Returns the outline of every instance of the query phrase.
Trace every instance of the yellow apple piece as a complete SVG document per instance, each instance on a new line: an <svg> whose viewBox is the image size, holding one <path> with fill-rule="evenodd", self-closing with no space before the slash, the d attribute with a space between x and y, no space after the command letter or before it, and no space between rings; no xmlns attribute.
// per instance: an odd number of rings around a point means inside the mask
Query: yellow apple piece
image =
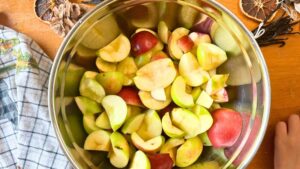
<svg viewBox="0 0 300 169"><path fill-rule="evenodd" d="M155 99L159 101L166 101L166 97L165 90L164 88L157 88L159 89L155 89L151 91L151 96Z"/></svg>
<svg viewBox="0 0 300 169"><path fill-rule="evenodd" d="M181 167L186 167L192 164L199 158L201 154L203 149L203 145L201 139L197 136L186 140L177 150L176 159L176 166Z"/></svg>
<svg viewBox="0 0 300 169"><path fill-rule="evenodd" d="M137 132L140 137L144 140L148 140L161 135L162 133L162 127L161 120L159 116L155 110L150 110L152 109L145 111L145 115L144 120L141 126Z"/></svg>
<svg viewBox="0 0 300 169"><path fill-rule="evenodd" d="M100 113L102 110L101 106L95 101L83 96L77 96L76 98L75 96L75 101L78 107L83 114L88 114L92 115L93 114Z"/></svg>
<svg viewBox="0 0 300 169"><path fill-rule="evenodd" d="M165 144L161 147L160 153L163 154L169 154L174 163L175 163L176 159L176 156L177 148L185 142L186 141L182 138L171 138L167 140Z"/></svg>
<svg viewBox="0 0 300 169"><path fill-rule="evenodd" d="M205 91L210 95L212 95L223 89L223 88L227 86L226 82L227 82L229 75L230 74L218 74L214 75L210 78L205 87Z"/></svg>
<svg viewBox="0 0 300 169"><path fill-rule="evenodd" d="M101 84L107 94L116 94L120 91L121 91L124 79L124 77L123 73L116 71L112 72L109 72L101 73L96 76L96 80Z"/></svg>
<svg viewBox="0 0 300 169"><path fill-rule="evenodd" d="M151 91L158 88L165 88L171 84L176 76L177 73L174 65L172 60L168 58L163 58L165 59L161 59L153 61L145 65L139 69L136 73L136 77L134 77L134 81L136 86L141 90L146 91Z"/></svg>
<svg viewBox="0 0 300 169"><path fill-rule="evenodd" d="M105 151L109 151L110 149L110 133L104 130L97 130L88 135L88 136L85 141L84 145L84 149L87 150Z"/></svg>
<svg viewBox="0 0 300 169"><path fill-rule="evenodd" d="M200 125L199 127L200 133L204 133L205 132L212 126L213 122L213 118L210 113L207 109L199 105L195 105L192 110L198 117L200 121Z"/></svg>
<svg viewBox="0 0 300 169"><path fill-rule="evenodd" d="M99 50L97 53L98 56L105 61L110 62L119 62L126 58L129 55L130 51L131 48L129 39L125 36L126 35L121 34L119 36L110 43L104 47L100 49Z"/></svg>
<svg viewBox="0 0 300 169"><path fill-rule="evenodd" d="M110 124L109 119L106 112L102 112L97 118L95 123L97 127L102 128L100 129L105 129L109 130L111 129L111 125Z"/></svg>
<svg viewBox="0 0 300 169"><path fill-rule="evenodd" d="M126 167L129 161L130 149L129 145L127 141L123 135L117 132L113 132L110 137L111 144L112 148L112 152L110 154L109 159L110 157L110 162L114 167L118 168L122 168Z"/></svg>
<svg viewBox="0 0 300 169"><path fill-rule="evenodd" d="M97 57L96 61L96 65L99 71L102 72L107 72L116 71L117 68L117 64L115 63L107 62L102 59L99 57Z"/></svg>
<svg viewBox="0 0 300 169"><path fill-rule="evenodd" d="M131 164L130 167L130 169L151 169L151 165L149 160L146 154L143 152L139 150L137 151L136 151Z"/></svg>
<svg viewBox="0 0 300 169"><path fill-rule="evenodd" d="M179 138L184 136L185 134L185 132L173 125L170 117L169 112L168 112L163 116L162 121L162 126L163 130L166 134L168 136L172 138Z"/></svg>
<svg viewBox="0 0 300 169"><path fill-rule="evenodd" d="M181 27L176 29L171 33L171 34L168 40L168 50L171 57L175 59L180 59L184 53L183 52L180 47L179 47L177 43L180 38L184 36L189 34L189 30L185 28Z"/></svg>
<svg viewBox="0 0 300 169"><path fill-rule="evenodd" d="M200 95L202 91L201 88L202 87L196 87L192 89L191 94L193 98L194 101L196 102L196 101Z"/></svg>
<svg viewBox="0 0 300 169"><path fill-rule="evenodd" d="M186 108L188 108L194 106L194 102L193 97L192 95L186 92L186 83L183 77L182 76L178 76L173 83L171 89L171 96L174 103L181 107Z"/></svg>
<svg viewBox="0 0 300 169"><path fill-rule="evenodd" d="M132 117L127 120L126 121L122 128L122 133L127 134L132 134L132 133L137 131L140 127L143 122L145 115L144 113L140 113L142 114L138 114Z"/></svg>
<svg viewBox="0 0 300 169"><path fill-rule="evenodd" d="M127 103L127 115L126 120L128 120L128 119L141 113L142 111L142 109L141 108L137 106L129 105Z"/></svg>
<svg viewBox="0 0 300 169"><path fill-rule="evenodd" d="M165 90L166 101L160 101L152 97L150 92L143 91L139 91L139 93L138 94L144 106L145 106L150 109L156 110L160 110L168 106L171 102L172 101L171 96L171 88L169 87L168 86Z"/></svg>
<svg viewBox="0 0 300 169"><path fill-rule="evenodd" d="M138 69L138 68L133 58L131 57L127 57L119 63L117 67L117 71L122 72L124 74L124 78L123 85L128 85L126 86L133 84L133 77L134 77L136 72Z"/></svg>
<svg viewBox="0 0 300 169"><path fill-rule="evenodd" d="M209 94L206 93L208 92L202 91L196 102L196 104L202 106L206 108L210 108L213 103L213 100Z"/></svg>
<svg viewBox="0 0 300 169"><path fill-rule="evenodd" d="M154 153L160 150L161 146L164 144L165 138L162 136L161 135L145 141L135 132L134 131L131 135L131 138L132 142L137 149L144 151L142 152Z"/></svg>
<svg viewBox="0 0 300 169"><path fill-rule="evenodd" d="M164 21L160 21L158 25L158 36L163 43L168 44L168 40L171 33L169 30L168 26L167 25Z"/></svg>
<svg viewBox="0 0 300 169"><path fill-rule="evenodd" d="M115 131L119 129L125 121L127 114L127 107L125 102L121 97L114 95L108 95L104 97L102 101L102 105L104 108L108 116L110 122L111 128Z"/></svg>
<svg viewBox="0 0 300 169"><path fill-rule="evenodd" d="M95 131L100 129L101 128L97 127L95 123L96 119L94 115L84 115L83 118L83 126L86 132L89 134Z"/></svg>

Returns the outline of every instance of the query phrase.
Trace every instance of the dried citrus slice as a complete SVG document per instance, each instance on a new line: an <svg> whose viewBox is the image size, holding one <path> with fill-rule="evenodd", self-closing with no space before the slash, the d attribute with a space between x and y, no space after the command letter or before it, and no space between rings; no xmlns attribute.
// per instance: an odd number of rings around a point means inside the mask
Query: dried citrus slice
<svg viewBox="0 0 300 169"><path fill-rule="evenodd" d="M279 4L278 0L240 0L240 8L241 10L246 16L258 21L262 21L270 15L276 9L278 2ZM269 20L272 20L276 13L275 11L274 13L270 18Z"/></svg>

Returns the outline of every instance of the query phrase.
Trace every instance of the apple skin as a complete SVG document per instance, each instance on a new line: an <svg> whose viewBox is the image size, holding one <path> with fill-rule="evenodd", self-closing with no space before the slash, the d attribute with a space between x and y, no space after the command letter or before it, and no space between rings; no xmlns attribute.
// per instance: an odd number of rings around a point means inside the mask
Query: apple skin
<svg viewBox="0 0 300 169"><path fill-rule="evenodd" d="M200 133L200 134L205 132L211 127L213 123L213 119L209 111L203 107L199 105L195 105L192 110L198 117L200 121L200 127L198 128L201 128Z"/></svg>
<svg viewBox="0 0 300 169"><path fill-rule="evenodd" d="M151 165L151 169L172 169L173 165L173 161L169 155L170 154L150 154L152 155L148 155L148 157L150 161Z"/></svg>
<svg viewBox="0 0 300 169"><path fill-rule="evenodd" d="M182 27L178 27L180 28L175 29L171 34L168 40L168 50L171 57L175 59L180 59L183 54L183 52L178 45L178 39L179 39L184 36L187 35L188 35L189 31L188 29Z"/></svg>
<svg viewBox="0 0 300 169"><path fill-rule="evenodd" d="M253 144L260 129L261 125L261 118L258 116L256 116L254 120L254 122L253 127L251 131L248 139L244 147L239 155L233 163L233 164L237 166L241 164L246 156L248 152L251 148ZM243 120L243 126L241 135L235 143L234 145L225 149L224 152L227 158L230 158L241 143L246 133L247 128L249 124L250 116L250 114L248 113L242 112L244 113L241 113Z"/></svg>
<svg viewBox="0 0 300 169"><path fill-rule="evenodd" d="M180 49L185 53L186 53L192 50L194 45L194 43L191 38L187 35L184 36L178 39L177 44Z"/></svg>
<svg viewBox="0 0 300 169"><path fill-rule="evenodd" d="M220 148L231 147L237 141L240 136L242 129L242 118L239 112L237 112L231 109L224 108L220 108L213 111L212 114L214 121L212 126L208 131L208 136L214 148Z"/></svg>
<svg viewBox="0 0 300 169"><path fill-rule="evenodd" d="M119 92L122 88L122 87L124 80L124 74L120 72L114 71L116 72L109 72L101 73L96 76L96 80L100 83L105 90L106 94L115 94Z"/></svg>
<svg viewBox="0 0 300 169"><path fill-rule="evenodd" d="M132 52L134 56L138 56L149 51L150 50L158 43L158 41L157 37L148 31L141 31L136 33L132 36L130 41L131 43Z"/></svg>
<svg viewBox="0 0 300 169"><path fill-rule="evenodd" d="M166 53L162 51L159 51L152 56L150 61L153 61L161 59L168 58L168 55Z"/></svg>
<svg viewBox="0 0 300 169"><path fill-rule="evenodd" d="M142 107L143 105L140 99L138 94L139 90L137 88L128 86L129 87L125 86L127 87L123 86L121 90L117 95L123 98L124 101L129 105L137 106Z"/></svg>

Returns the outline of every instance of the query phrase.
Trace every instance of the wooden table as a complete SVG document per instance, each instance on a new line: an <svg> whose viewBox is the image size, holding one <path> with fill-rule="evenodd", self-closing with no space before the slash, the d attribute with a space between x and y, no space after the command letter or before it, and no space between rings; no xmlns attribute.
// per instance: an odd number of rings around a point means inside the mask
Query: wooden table
<svg viewBox="0 0 300 169"><path fill-rule="evenodd" d="M269 69L272 91L272 99L271 114L267 132L263 142L256 156L248 168L253 169L273 169L273 148L274 126L280 120L286 120L289 115L293 113L298 113L300 110L300 35L290 36L285 47L279 49L277 46L273 46L262 48L263 53ZM33 11L33 4L34 0L0 0L0 24L8 26L33 38L44 50L49 56L53 59L62 39L52 32L46 24L38 20ZM238 0L218 0L239 17L249 29L253 29L257 23L248 19L239 11ZM299 30L299 25L297 25L295 30Z"/></svg>

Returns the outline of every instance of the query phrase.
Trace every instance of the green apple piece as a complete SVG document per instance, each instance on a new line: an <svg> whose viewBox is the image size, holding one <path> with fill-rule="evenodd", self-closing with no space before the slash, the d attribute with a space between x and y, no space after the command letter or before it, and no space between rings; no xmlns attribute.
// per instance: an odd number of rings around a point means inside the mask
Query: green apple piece
<svg viewBox="0 0 300 169"><path fill-rule="evenodd" d="M117 94L122 88L123 83L124 79L124 77L123 73L115 71L116 72L109 72L101 73L96 76L96 80L102 85L105 90L106 93L109 94Z"/></svg>
<svg viewBox="0 0 300 169"><path fill-rule="evenodd" d="M174 162L176 161L176 157L177 147L183 144L186 141L182 138L171 138L167 140L165 144L161 147L160 153L163 154L169 154L171 158L173 161Z"/></svg>
<svg viewBox="0 0 300 169"><path fill-rule="evenodd" d="M168 41L168 50L171 57L175 59L180 59L184 53L183 52L178 45L177 42L180 38L186 35L188 35L189 31L188 29L181 27L176 29L175 29L171 34Z"/></svg>
<svg viewBox="0 0 300 169"><path fill-rule="evenodd" d="M97 130L88 135L88 136L85 141L84 145L84 149L87 150L105 151L109 151L110 149L110 133L104 130Z"/></svg>
<svg viewBox="0 0 300 169"><path fill-rule="evenodd" d="M84 115L83 118L83 126L85 130L88 134L90 134L95 131L100 129L101 128L97 127L95 123L96 119L94 115Z"/></svg>
<svg viewBox="0 0 300 169"><path fill-rule="evenodd" d="M105 95L105 91L103 87L94 79L97 74L97 73L89 71L83 75L83 76L80 82L80 88L79 86L80 95L96 101L97 103L101 103L102 100Z"/></svg>
<svg viewBox="0 0 300 169"><path fill-rule="evenodd" d="M168 58L163 58L165 59L161 59L153 61L145 65L138 70L135 77L134 78L135 85L141 90L146 91L151 91L158 88L165 88L171 84L176 76L177 73L174 65L172 60ZM161 73L156 73L159 72Z"/></svg>
<svg viewBox="0 0 300 169"><path fill-rule="evenodd" d="M113 130L114 131L118 130L122 125L125 122L127 114L127 106L124 100L120 97L116 95L108 95L104 97L102 101L102 105L104 108L108 116L110 123L111 126Z"/></svg>
<svg viewBox="0 0 300 169"><path fill-rule="evenodd" d="M186 167L192 164L198 159L201 154L203 149L203 145L201 139L197 136L189 139L188 139L178 148L176 156L176 163L175 161L176 166L181 167Z"/></svg>
<svg viewBox="0 0 300 169"><path fill-rule="evenodd" d="M228 81L229 74L220 74L212 76L210 80L208 81L206 85L205 90L208 94L214 94L220 90L227 86L226 83L227 79Z"/></svg>
<svg viewBox="0 0 300 169"><path fill-rule="evenodd" d="M168 86L165 90L166 101L160 101L152 97L150 92L143 91L139 91L139 93L138 94L144 106L145 106L150 109L156 110L160 110L168 106L171 102L172 101L171 96L171 88L169 87Z"/></svg>
<svg viewBox="0 0 300 169"><path fill-rule="evenodd" d="M179 65L179 71L180 75L184 77L187 84L194 87L199 86L208 81L209 79L209 73L201 69L199 64L196 58L193 54L189 52L190 53L183 54L180 60Z"/></svg>
<svg viewBox="0 0 300 169"><path fill-rule="evenodd" d="M95 101L83 96L77 96L76 98L75 96L75 101L78 107L83 114L92 114L90 115L95 114L101 112L102 110L101 106L96 102Z"/></svg>
<svg viewBox="0 0 300 169"><path fill-rule="evenodd" d="M197 163L187 167L181 168L184 169L220 169L221 167L217 161L207 161L203 162Z"/></svg>
<svg viewBox="0 0 300 169"><path fill-rule="evenodd" d="M199 127L200 133L204 133L205 132L211 127L213 123L213 119L209 111L205 108L199 105L195 105L192 110L198 117L200 121L200 125Z"/></svg>
<svg viewBox="0 0 300 169"><path fill-rule="evenodd" d="M129 161L130 150L129 145L127 141L123 135L117 132L113 132L110 137L111 144L112 148L112 151L109 157L112 165L118 168L122 168L126 167Z"/></svg>
<svg viewBox="0 0 300 169"><path fill-rule="evenodd" d="M163 130L166 134L168 136L172 138L179 138L184 136L185 134L185 132L173 125L170 117L169 112L168 112L163 116L162 121L162 126Z"/></svg>
<svg viewBox="0 0 300 169"><path fill-rule="evenodd" d="M115 63L107 62L102 59L99 57L97 57L96 61L96 65L99 71L102 72L107 72L116 71L117 68L117 64Z"/></svg>
<svg viewBox="0 0 300 169"><path fill-rule="evenodd" d="M178 76L174 81L171 87L171 96L173 101L179 106L184 108L188 108L194 106L194 102L193 97L192 95L186 92L186 83L183 77L182 76Z"/></svg>
<svg viewBox="0 0 300 169"><path fill-rule="evenodd" d="M148 140L161 135L162 133L162 127L161 120L159 116L155 110L146 110L144 120L141 126L137 132L138 135L144 140Z"/></svg>
<svg viewBox="0 0 300 169"><path fill-rule="evenodd" d="M110 130L111 128L111 127L108 116L106 112L102 112L97 118L95 123L97 127L101 128L102 129L106 129Z"/></svg>
<svg viewBox="0 0 300 169"><path fill-rule="evenodd" d="M160 135L150 139L146 141L141 138L136 132L133 132L131 135L131 139L135 147L144 152L153 153L154 153L160 150L161 146L164 144L165 140L165 138L164 137Z"/></svg>
<svg viewBox="0 0 300 169"><path fill-rule="evenodd" d="M200 122L198 116L192 112L186 109L180 108L175 108L172 110L171 117L173 124L186 133L185 138L191 138L196 136L201 132L199 126L200 126Z"/></svg>
<svg viewBox="0 0 300 169"><path fill-rule="evenodd" d="M167 100L165 90L164 88L157 88L159 89L155 89L151 91L151 94L152 98L153 98L159 101L166 101Z"/></svg>
<svg viewBox="0 0 300 169"><path fill-rule="evenodd" d="M168 42L169 37L171 33L169 30L169 29L167 25L164 21L160 21L158 25L157 33L158 31L158 36L163 43L167 44Z"/></svg>
<svg viewBox="0 0 300 169"><path fill-rule="evenodd" d="M207 92L203 91L202 91L196 102L196 104L204 107L209 109L213 103L213 100Z"/></svg>
<svg viewBox="0 0 300 169"><path fill-rule="evenodd" d="M198 61L202 69L203 68L205 70L210 70L215 69L222 64L227 60L227 56L224 50L213 44L209 43L200 43L198 46L197 51L197 55Z"/></svg>
<svg viewBox="0 0 300 169"><path fill-rule="evenodd" d="M136 151L131 164L130 167L130 169L151 169L151 165L149 160L146 154L143 152L139 150L137 151Z"/></svg>
<svg viewBox="0 0 300 169"><path fill-rule="evenodd" d="M118 37L106 46L102 48L97 51L97 55L103 59L104 61L111 62L119 62L126 58L129 55L131 47L130 46L130 42L128 38L125 35L121 34Z"/></svg>
<svg viewBox="0 0 300 169"><path fill-rule="evenodd" d="M142 111L140 107L131 105L127 105L127 115L126 120L128 120L128 119L141 113Z"/></svg>
<svg viewBox="0 0 300 169"><path fill-rule="evenodd" d="M209 139L207 132L203 132L205 133L201 133L199 136L202 141L203 145L206 146L212 146L212 144Z"/></svg>
<svg viewBox="0 0 300 169"><path fill-rule="evenodd" d="M153 54L153 53L154 52L150 51L148 52L147 52L139 56L135 57L135 58L134 60L138 68L140 68L150 62L151 58Z"/></svg>
<svg viewBox="0 0 300 169"><path fill-rule="evenodd" d="M193 87L191 94L192 96L194 101L196 102L196 101L200 95L202 91L201 88L202 87L195 87L194 89Z"/></svg>
<svg viewBox="0 0 300 169"><path fill-rule="evenodd" d="M122 128L122 133L127 134L132 134L132 133L137 131L139 129L143 122L145 115L143 112L142 114L138 114L132 117L127 120L126 121Z"/></svg>

